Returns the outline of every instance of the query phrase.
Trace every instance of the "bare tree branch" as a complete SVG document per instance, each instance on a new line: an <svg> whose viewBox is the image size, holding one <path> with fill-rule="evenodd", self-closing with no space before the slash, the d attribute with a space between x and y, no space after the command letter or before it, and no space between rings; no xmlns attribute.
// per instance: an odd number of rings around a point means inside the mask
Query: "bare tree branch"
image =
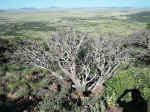
<svg viewBox="0 0 150 112"><path fill-rule="evenodd" d="M80 92L88 91L92 91L94 90L99 86L112 77L119 66L121 62L126 61L127 57L127 50L123 47L121 46L121 42L119 41L108 40L100 39L92 40L88 38L87 34L82 33L72 30L66 32L53 35L44 41L44 44L38 43L40 42L35 41L27 46L18 46L18 47L17 51L13 54L14 59L17 63L24 64L28 66L34 66L42 68L50 72L51 75L63 81L63 77L67 77L67 78L71 79L74 84L74 87ZM63 74L58 74L58 70L63 72Z"/></svg>

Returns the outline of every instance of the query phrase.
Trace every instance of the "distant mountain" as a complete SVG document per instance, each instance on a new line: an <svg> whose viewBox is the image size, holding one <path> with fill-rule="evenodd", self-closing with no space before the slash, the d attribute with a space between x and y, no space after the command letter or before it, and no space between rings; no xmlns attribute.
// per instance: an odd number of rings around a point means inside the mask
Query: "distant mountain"
<svg viewBox="0 0 150 112"><path fill-rule="evenodd" d="M5 11L12 12L19 12L22 11L20 12L24 11L22 12L31 11L38 11L38 9L30 7L28 8L29 7L26 8L27 7L16 9L15 8L9 9Z"/></svg>
<svg viewBox="0 0 150 112"><path fill-rule="evenodd" d="M62 7L61 7L51 6L53 7L49 7L49 9L60 9L61 8L62 10Z"/></svg>
<svg viewBox="0 0 150 112"><path fill-rule="evenodd" d="M27 7L22 8L18 9L10 9L6 10L0 9L0 12L8 11L11 12L20 12L21 11L25 12L36 11L34 12L39 11L62 11L71 10L69 11L76 10L91 11L100 11L98 10L103 11L107 11L108 10L115 11L119 11L117 10L122 11L126 11L135 9L135 10L139 9L142 10L140 8L136 8L126 7L84 7L72 8L68 8L53 6L46 8L41 8Z"/></svg>
<svg viewBox="0 0 150 112"><path fill-rule="evenodd" d="M5 12L5 10L0 9L0 12Z"/></svg>
<svg viewBox="0 0 150 112"><path fill-rule="evenodd" d="M63 10L65 8L57 7L51 7L45 8L41 8L27 7L23 7L25 8L14 9L10 9L7 11L28 11L26 12L31 11L39 11L52 10L52 11L59 10Z"/></svg>
<svg viewBox="0 0 150 112"><path fill-rule="evenodd" d="M65 8L59 7L54 6L46 8L46 10L53 10L51 11L56 10L64 10L68 8Z"/></svg>
<svg viewBox="0 0 150 112"><path fill-rule="evenodd" d="M21 8L17 10L21 10L28 11L36 10L38 9L34 8L30 7L32 8Z"/></svg>

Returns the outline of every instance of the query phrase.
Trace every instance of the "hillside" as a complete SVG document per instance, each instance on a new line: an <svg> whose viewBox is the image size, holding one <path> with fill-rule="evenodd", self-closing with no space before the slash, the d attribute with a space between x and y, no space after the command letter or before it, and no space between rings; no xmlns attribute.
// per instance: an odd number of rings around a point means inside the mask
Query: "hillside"
<svg viewBox="0 0 150 112"><path fill-rule="evenodd" d="M136 109L146 108L145 110L140 112L150 112L150 62L150 31L147 26L150 22L150 9L120 8L110 7L112 8L73 8L69 10L67 9L56 7L49 7L51 8L41 10L32 8L25 8L13 11L0 11L0 90L0 111L15 112L21 112L25 111L34 112L88 112L86 111L96 112L100 111L105 112L117 112L115 111L123 112L122 109L133 109L128 105L130 102L139 105ZM94 82L99 82L100 86L99 86ZM124 101L125 106L121 105ZM73 75L77 73L77 77ZM97 87L96 90L92 88Z"/></svg>

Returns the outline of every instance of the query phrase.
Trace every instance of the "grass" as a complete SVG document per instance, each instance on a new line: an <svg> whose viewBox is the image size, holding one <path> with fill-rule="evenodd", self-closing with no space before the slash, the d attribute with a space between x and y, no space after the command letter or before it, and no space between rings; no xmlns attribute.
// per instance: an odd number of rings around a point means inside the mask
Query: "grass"
<svg viewBox="0 0 150 112"><path fill-rule="evenodd" d="M129 67L125 69L123 69L123 68L119 70L115 77L114 77L110 80L107 82L106 98L110 106L114 105L118 105L117 104L116 102L120 95L127 89L138 89L141 93L144 98L147 102L149 108L150 106L150 74L150 66L146 65L145 65L141 62L133 62L135 63L131 63ZM129 101L131 100L131 96L129 93L125 98L124 100ZM148 112L150 111L150 107L149 109L149 111Z"/></svg>
<svg viewBox="0 0 150 112"><path fill-rule="evenodd" d="M91 35L95 33L97 35L99 35L100 31L103 35L105 35L109 32L116 33L123 35L130 34L136 31L144 28L146 24L134 19L138 17L136 16L135 18L135 11L130 11L130 14L129 12L114 10L116 11L105 11L101 10L95 11L87 11L81 10L83 11L59 11L31 12L1 12L0 15L0 35L1 37L5 37L26 36L30 38L37 37L46 37L48 36L50 32L59 31L65 30L70 25L81 31L85 31L91 34Z"/></svg>

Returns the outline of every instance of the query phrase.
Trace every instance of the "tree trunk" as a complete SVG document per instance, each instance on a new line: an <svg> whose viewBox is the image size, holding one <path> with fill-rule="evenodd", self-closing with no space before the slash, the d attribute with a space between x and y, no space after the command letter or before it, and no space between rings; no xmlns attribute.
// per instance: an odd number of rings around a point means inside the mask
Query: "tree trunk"
<svg viewBox="0 0 150 112"><path fill-rule="evenodd" d="M111 107L110 109L105 112L123 112L123 108L119 107Z"/></svg>
<svg viewBox="0 0 150 112"><path fill-rule="evenodd" d="M93 90L92 88L91 95L93 97L104 95L103 94L105 91L105 86L103 85L97 85L96 88L95 86Z"/></svg>

